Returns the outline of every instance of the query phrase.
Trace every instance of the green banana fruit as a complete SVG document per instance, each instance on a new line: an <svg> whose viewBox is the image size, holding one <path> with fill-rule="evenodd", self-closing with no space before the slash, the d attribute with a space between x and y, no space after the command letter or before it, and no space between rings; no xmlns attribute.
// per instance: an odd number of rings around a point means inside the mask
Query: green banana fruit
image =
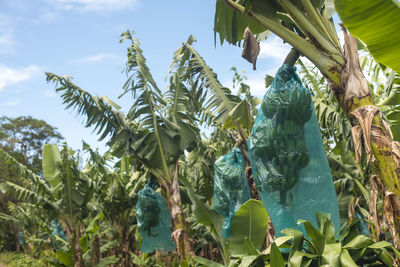
<svg viewBox="0 0 400 267"><path fill-rule="evenodd" d="M305 138L304 127L305 123L310 119L313 110L311 95L305 90L297 90L296 88L292 90L287 89L274 91L267 95L264 99L261 107L263 112L266 117L272 120L272 128L265 129L268 131L266 138L266 145L262 147L263 155L268 162L267 172L268 173L264 179L264 189L271 191L279 191L280 204L287 205L287 192L295 185L299 178L299 174L300 170L308 165L310 156Z"/></svg>

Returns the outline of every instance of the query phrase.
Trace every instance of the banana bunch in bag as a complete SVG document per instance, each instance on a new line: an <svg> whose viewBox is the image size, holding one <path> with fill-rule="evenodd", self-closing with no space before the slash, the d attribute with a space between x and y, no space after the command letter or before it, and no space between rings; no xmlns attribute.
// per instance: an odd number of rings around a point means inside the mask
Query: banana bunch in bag
<svg viewBox="0 0 400 267"><path fill-rule="evenodd" d="M235 214L242 204L246 202L250 197L250 192L245 174L245 161L239 148L235 147L230 153L220 156L216 161L214 165L214 195L213 208L225 218L222 227L222 238L230 238L230 230Z"/></svg>
<svg viewBox="0 0 400 267"><path fill-rule="evenodd" d="M276 90L270 91L264 98L261 108L265 116L270 119L271 123L268 128L265 128L265 138L259 154L261 153L266 161L266 174L264 175L263 184L264 189L271 192L280 191L280 203L284 205L288 203L287 195L286 194L296 183L299 178L299 171L308 164L310 156L307 147L304 132L304 125L310 119L312 112L312 99L310 94L297 83L290 84L290 81Z"/></svg>
<svg viewBox="0 0 400 267"><path fill-rule="evenodd" d="M138 198L136 206L137 223L141 237L141 246L140 251L147 253L158 251L162 252L173 251L176 246L171 237L171 231L170 227L171 223L171 218L166 201L161 194L156 191L156 190L159 185L153 176L151 176L148 182L138 193Z"/></svg>
<svg viewBox="0 0 400 267"><path fill-rule="evenodd" d="M159 219L160 209L159 205L157 201L157 193L155 192L156 184L154 178L151 178L144 188L138 192L138 197L137 210L139 230L146 232L148 236L156 237L155 236L159 235L151 232L152 228L156 227L159 223Z"/></svg>

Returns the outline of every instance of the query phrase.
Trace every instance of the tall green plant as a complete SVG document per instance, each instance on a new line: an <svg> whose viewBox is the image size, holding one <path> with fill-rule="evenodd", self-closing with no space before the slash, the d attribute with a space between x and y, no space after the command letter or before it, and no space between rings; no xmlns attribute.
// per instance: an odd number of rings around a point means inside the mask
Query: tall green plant
<svg viewBox="0 0 400 267"><path fill-rule="evenodd" d="M253 33L258 33L269 30L291 45L302 55L308 58L320 71L328 81L330 89L352 125L352 134L358 163L364 148L370 166L383 182L387 190L400 197L400 187L398 174L399 162L399 156L396 151L399 144L391 139L391 131L380 110L375 104L374 98L360 67L355 36L348 35L347 30L343 27L345 46L342 51L332 18L335 11L331 1L317 1L303 0L294 2L287 0L270 0L266 1L254 0L243 1L227 0L216 0L215 24L214 31L219 34L221 41L226 40L231 43L236 43L241 40L245 27L249 26ZM391 200L395 208L388 212L395 212L392 218L400 218L400 207ZM400 232L400 221L396 219L394 223L397 232ZM382 44L388 40L378 40Z"/></svg>
<svg viewBox="0 0 400 267"><path fill-rule="evenodd" d="M94 126L102 140L110 134L109 144L114 155L121 157L127 155L131 158L136 170L145 170L155 177L161 186L163 195L167 201L173 222L174 237L182 260L186 259L191 247L187 234L187 230L182 210L178 184L179 158L183 155L185 150L190 150L194 148L199 137L199 132L194 115L198 108L195 103L187 100L193 100L192 94L194 89L185 87L180 81L180 75L178 71L170 74L170 84L169 89L165 94L159 89L152 76L144 58L138 39L134 38L130 32L124 32L121 41L127 40L131 42L127 50L127 62L126 71L128 79L124 86L124 94L131 91L134 97L132 106L127 114L123 114L115 103L105 97L99 98L91 95L70 82L70 80L47 72L47 81L53 81L60 85L57 91L62 92L62 97L67 107L75 107L78 113L82 113L87 117L86 126Z"/></svg>

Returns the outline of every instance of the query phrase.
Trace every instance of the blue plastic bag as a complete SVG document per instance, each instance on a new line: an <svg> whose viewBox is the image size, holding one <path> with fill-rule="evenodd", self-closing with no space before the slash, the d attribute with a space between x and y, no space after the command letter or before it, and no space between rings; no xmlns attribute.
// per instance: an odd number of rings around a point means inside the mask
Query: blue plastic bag
<svg viewBox="0 0 400 267"><path fill-rule="evenodd" d="M150 180L138 193L138 201L136 207L137 218L139 230L142 238L141 251L146 253L149 252L158 251L165 252L174 250L176 246L171 237L171 228L170 230L171 219L166 201L164 199L160 194L155 191L157 185L153 179Z"/></svg>
<svg viewBox="0 0 400 267"><path fill-rule="evenodd" d="M265 208L272 220L276 233L286 228L298 228L297 223L298 219L308 220L317 228L317 223L315 215L317 211L329 213L337 230L340 226L339 214L337 200L329 165L324 148L310 92L303 86L300 79L296 73L296 68L285 63L278 71L271 86L265 95L254 124L248 144L249 150L249 155L256 185Z"/></svg>
<svg viewBox="0 0 400 267"><path fill-rule="evenodd" d="M230 238L230 231L234 216L237 211L243 203L250 199L250 192L245 174L245 162L239 148L235 147L231 152L226 155L219 157L214 164L214 195L213 208L219 213L224 216L224 222L222 228L222 238Z"/></svg>

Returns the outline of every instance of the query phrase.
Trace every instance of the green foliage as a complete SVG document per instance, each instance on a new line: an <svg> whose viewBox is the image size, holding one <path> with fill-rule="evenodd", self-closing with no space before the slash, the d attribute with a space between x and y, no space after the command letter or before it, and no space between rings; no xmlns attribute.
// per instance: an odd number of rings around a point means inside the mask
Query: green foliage
<svg viewBox="0 0 400 267"><path fill-rule="evenodd" d="M336 233L329 215L322 213L317 213L318 229L313 226L309 221L299 220L299 224L304 226L307 236L304 236L302 232L294 229L286 229L282 231L283 236L274 240L270 247L251 258L248 256L241 257L241 266L259 266L260 261L271 266L347 266L362 266L367 265L393 266L393 261L400 256L400 252L395 249L391 244L385 241L375 242L366 236L357 234L357 220L347 225L343 225L341 229Z"/></svg>
<svg viewBox="0 0 400 267"><path fill-rule="evenodd" d="M139 41L129 32L124 32L121 41L128 41L126 71L128 78L122 95L132 93L134 100L130 109L125 115L118 105L106 97L97 97L73 84L69 77L46 73L48 82L54 82L66 108L72 108L85 117L85 126L94 128L100 139L107 139L111 151L102 156L85 144L83 149L90 157L81 169L80 157L65 145L60 151L56 145L46 145L43 149L43 179L18 162L22 156L0 150L0 163L17 175L0 181L1 191L13 193L20 202L6 204L10 214L0 213L0 222L14 223L24 231L26 243L33 244L32 255L43 246L56 247L47 243L50 219L57 218L67 232L69 238L64 246L46 260L54 265L73 265L74 256L81 252L84 265L105 266L116 264L123 266L131 262L140 266L164 266L166 262L179 267L179 259L172 254L156 255L138 252L141 241L135 207L139 191L152 174L158 181L170 183L174 166L180 182L183 211L190 226L196 255L193 259L197 265L189 261L190 266L223 266L210 257L229 266L282 266L286 264L290 266L353 266L365 264L384 264L391 266L393 258L400 255L387 241L375 242L367 236L358 235L360 220L355 220L336 235L329 217L323 214L317 214L318 230L309 221L298 221L308 235L293 229L285 229L267 250L261 251L267 229L268 216L260 201L250 200L242 206L234 216L230 240L222 238L223 217L211 208L214 164L217 157L228 152L234 145L230 134L237 135L236 130L244 129L244 138L250 133L259 100L253 97L244 77L235 70L233 83L238 89L238 94L234 95L218 81L217 75L193 47L194 37L190 36L175 53L167 79L168 86L165 91L159 89L148 67ZM330 1L301 1L292 6L293 1L229 1L238 8L233 9L226 5L226 1L218 0L215 21L215 32L219 33L221 42L239 43L246 25L262 39L269 35L266 24L276 33L311 58L327 77L334 77L326 70L342 60L338 55L338 41L332 25ZM356 166L351 154L350 127L328 89L326 79L314 69L309 68L300 62L304 79L312 93L329 157L344 221L347 220L348 203L358 203L356 209L362 217L367 215L368 194L365 177ZM306 165L308 152L302 143L303 123L309 119L297 115L309 113L311 100L309 95L279 93L268 98L269 107L263 104L265 113L279 122L280 127L268 137L272 146L274 140L279 140L287 146L273 149L271 159L276 158L273 167L293 178L288 184L279 183L278 188L288 190L297 178L289 157L292 151L300 151L294 161L299 166ZM396 139L400 130L399 87L398 75L367 58L361 63L373 70L371 84L375 98L385 117L390 121ZM214 127L209 137L199 135L202 126ZM98 251L103 257L100 262L93 262ZM157 211L148 200L146 210ZM233 177L228 177L230 189L234 189ZM155 219L150 216L147 225L156 225ZM265 83L267 88L272 80L266 75ZM9 138L8 134L0 131L0 138ZM296 107L289 111L288 103ZM246 12L251 12L255 17L249 17ZM44 207L38 212L37 205ZM299 137L291 143L294 136Z"/></svg>
<svg viewBox="0 0 400 267"><path fill-rule="evenodd" d="M194 48L192 45L195 41L194 37L190 36L175 53L174 59L170 69L174 69L183 74L182 79L186 82L190 82L195 84L199 84L198 93L198 99L201 100L203 120L210 124L216 123L222 125L227 122L226 127L231 128L232 123L236 125L236 123L248 129L251 125L251 119L250 110L246 101L241 102L239 97L232 95L230 89L223 86L217 78L217 74L206 64L204 60ZM232 122L227 121L228 119Z"/></svg>
<svg viewBox="0 0 400 267"><path fill-rule="evenodd" d="M222 44L224 39L229 42L235 44L242 39L244 29L249 25L253 33L257 33L264 32L268 30L274 33L291 45L315 64L321 71L325 75L338 84L340 84L340 79L338 73L334 69L340 70L344 60L342 55L340 46L333 23L331 9L328 2L322 1L299 1L295 2L287 1L277 1L273 0L265 1L255 0L249 1L217 0L214 22L214 27L215 39L218 32Z"/></svg>
<svg viewBox="0 0 400 267"><path fill-rule="evenodd" d="M0 117L0 147L15 157L30 168L36 173L39 173L41 169L41 149L45 143L55 143L60 142L63 138L56 128L50 125L44 121L35 119L30 116L23 116L15 118L4 117Z"/></svg>
<svg viewBox="0 0 400 267"><path fill-rule="evenodd" d="M351 33L365 43L368 49L377 62L381 63L391 68L398 73L400 73L400 44L400 37L398 33L400 29L400 21L397 19L400 15L400 6L398 1L388 0L382 0L356 1L350 2L343 0L335 0L335 7L343 23Z"/></svg>
<svg viewBox="0 0 400 267"><path fill-rule="evenodd" d="M8 252L6 253L0 253L0 265L5 264L6 267L43 267L47 266L46 262L42 259L40 260L33 258L27 254L12 252Z"/></svg>
<svg viewBox="0 0 400 267"><path fill-rule="evenodd" d="M18 202L17 197L12 191L16 189L17 195L24 194L38 201L38 195L31 190L24 189L25 185L30 184L32 185L32 181L27 181L19 178L21 173L32 178L39 190L46 191L46 184L37 176L41 171L41 148L45 142L60 142L63 138L56 128L48 124L44 121L35 119L29 116L16 117L18 118L0 117L0 186L3 190L0 189L0 240L4 240L4 244L0 246L0 250L3 245L8 249L15 250L17 245L15 236L17 228L25 226L31 228L35 225L39 228L40 221L35 220L33 214L37 214L38 212L29 211L29 217L25 217L23 221L18 222L15 217L20 216L22 211L17 209L11 211L10 206ZM25 206L23 211L27 212L29 208ZM5 188L12 188L10 192Z"/></svg>
<svg viewBox="0 0 400 267"><path fill-rule="evenodd" d="M268 226L268 215L261 201L250 199L242 205L236 213L232 224L230 240L230 249L233 256L237 256L254 253L258 254L264 242Z"/></svg>

